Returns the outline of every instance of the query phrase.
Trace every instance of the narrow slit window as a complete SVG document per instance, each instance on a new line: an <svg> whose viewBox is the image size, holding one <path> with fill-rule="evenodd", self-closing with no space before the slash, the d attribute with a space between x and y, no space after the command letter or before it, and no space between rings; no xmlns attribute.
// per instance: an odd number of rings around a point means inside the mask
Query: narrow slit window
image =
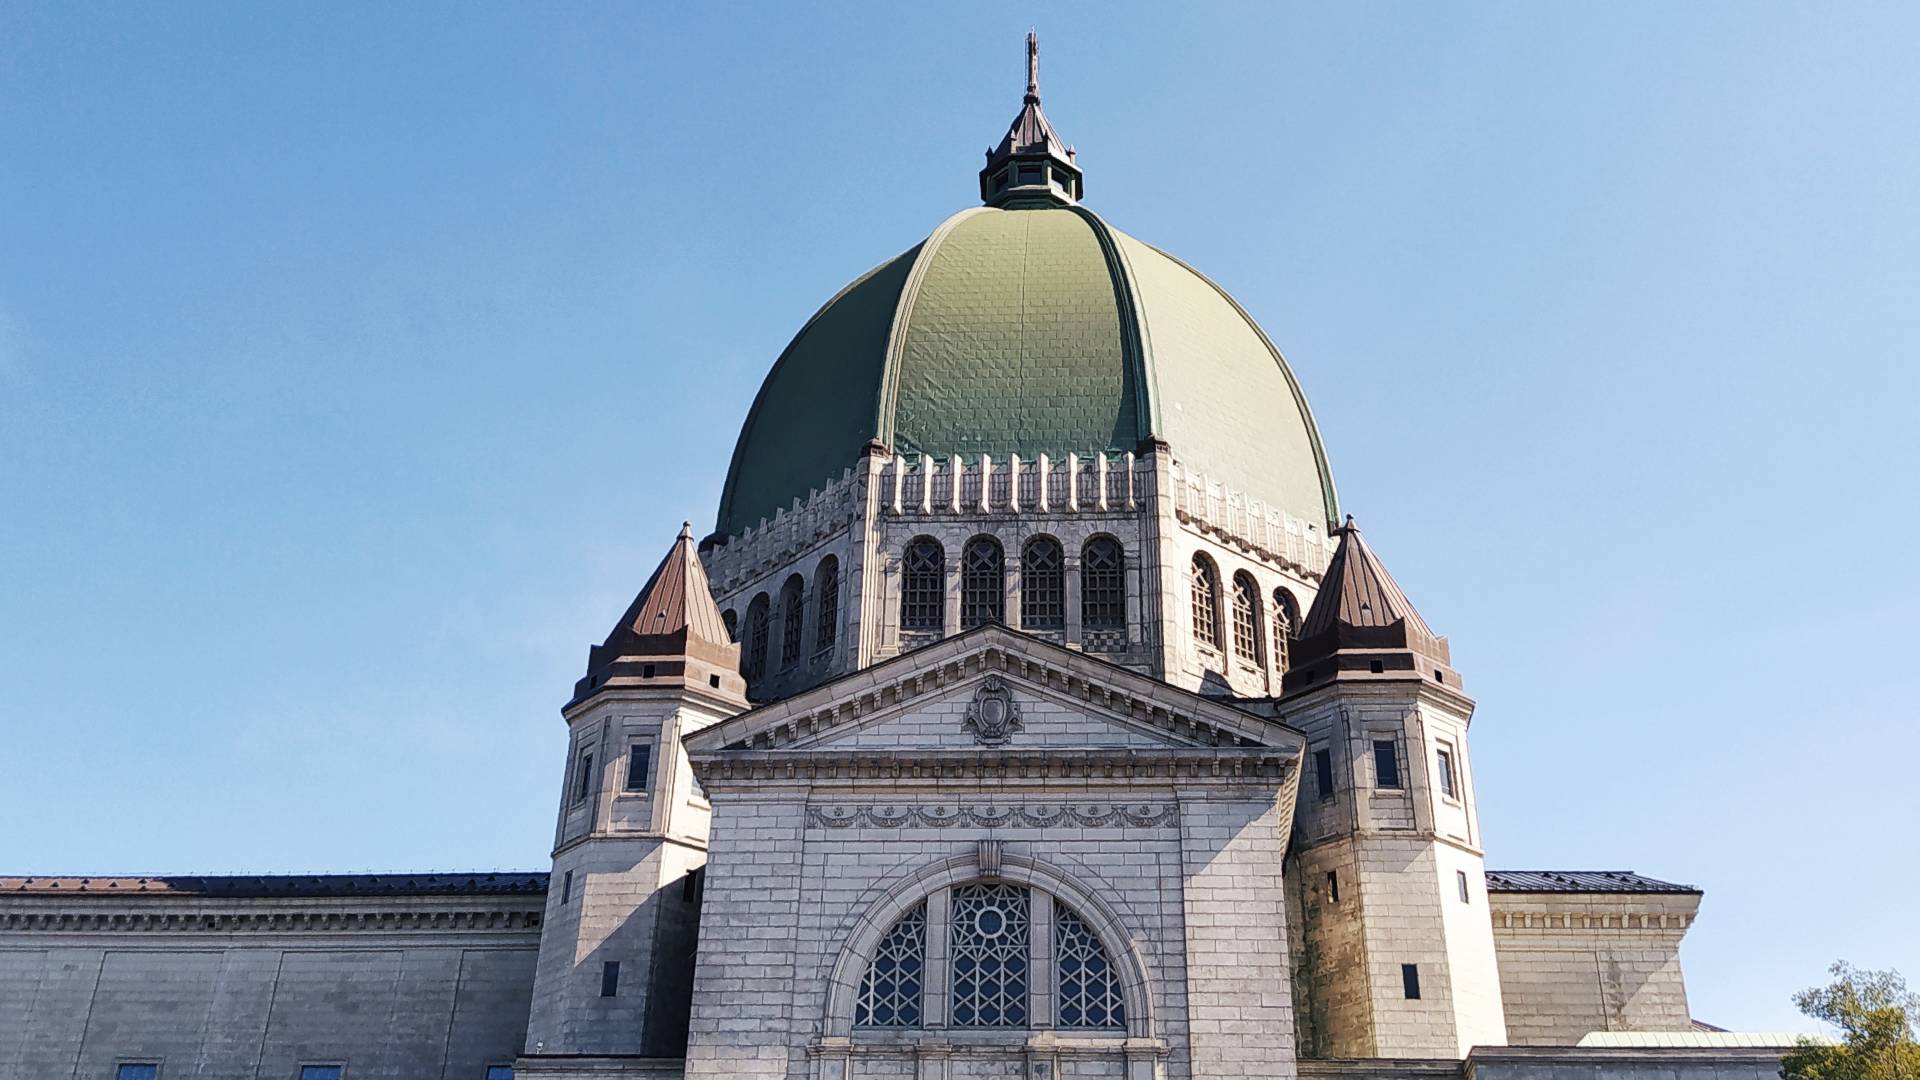
<svg viewBox="0 0 1920 1080"><path fill-rule="evenodd" d="M1452 752L1448 749L1439 747L1436 751L1436 765L1440 788L1443 795L1450 798L1456 797L1457 793Z"/></svg>
<svg viewBox="0 0 1920 1080"><path fill-rule="evenodd" d="M1340 899L1339 883L1337 871L1327 871L1326 876L1326 885L1329 902L1338 903Z"/></svg>
<svg viewBox="0 0 1920 1080"><path fill-rule="evenodd" d="M617 997L620 971L620 961L607 961L603 963L601 990L601 997Z"/></svg>
<svg viewBox="0 0 1920 1080"><path fill-rule="evenodd" d="M1376 783L1376 787L1384 789L1398 789L1402 787L1395 742L1391 740L1377 740L1373 743Z"/></svg>
<svg viewBox="0 0 1920 1080"><path fill-rule="evenodd" d="M1421 999L1418 965L1414 964L1401 964L1404 998L1411 1000Z"/></svg>
<svg viewBox="0 0 1920 1080"><path fill-rule="evenodd" d="M563 874L561 898L560 902L562 906L570 905L574 876L573 871L569 870Z"/></svg>
<svg viewBox="0 0 1920 1080"><path fill-rule="evenodd" d="M650 786L651 758L651 743L635 743L630 748L625 787L627 792L646 792Z"/></svg>
<svg viewBox="0 0 1920 1080"><path fill-rule="evenodd" d="M1329 801L1335 797L1333 768L1330 749L1321 749L1314 752L1314 762L1317 796L1322 801Z"/></svg>
<svg viewBox="0 0 1920 1080"><path fill-rule="evenodd" d="M1463 871L1456 871L1457 883L1460 901L1464 903L1471 903L1469 888L1469 880L1467 874Z"/></svg>
<svg viewBox="0 0 1920 1080"><path fill-rule="evenodd" d="M590 750L580 756L576 781L575 802L583 802L591 795L593 788L593 771L594 757Z"/></svg>

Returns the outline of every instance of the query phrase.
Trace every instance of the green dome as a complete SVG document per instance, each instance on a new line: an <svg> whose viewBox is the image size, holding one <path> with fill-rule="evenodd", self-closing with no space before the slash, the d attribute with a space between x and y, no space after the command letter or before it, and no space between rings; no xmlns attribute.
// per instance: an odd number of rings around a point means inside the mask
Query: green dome
<svg viewBox="0 0 1920 1080"><path fill-rule="evenodd" d="M775 362L742 427L720 505L716 532L733 536L843 474L871 441L904 453L995 457L1138 450L1146 439L1162 439L1182 465L1316 525L1338 518L1333 483L1310 411L1284 359L1227 293L1177 259L1112 228L1082 206L1017 206L972 208L947 219L926 241L858 278L812 317Z"/></svg>

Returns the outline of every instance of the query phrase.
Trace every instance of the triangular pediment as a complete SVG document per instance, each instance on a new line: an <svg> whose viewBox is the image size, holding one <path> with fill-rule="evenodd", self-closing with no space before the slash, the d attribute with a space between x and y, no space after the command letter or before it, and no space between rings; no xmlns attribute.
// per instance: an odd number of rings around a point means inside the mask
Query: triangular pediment
<svg viewBox="0 0 1920 1080"><path fill-rule="evenodd" d="M735 750L871 755L982 751L1044 755L1052 752L1117 751L1141 754L1209 748L1268 748L1298 752L1305 740L1295 729L1005 627L983 627L880 663L790 698L740 715L686 738L689 750L697 755Z"/></svg>

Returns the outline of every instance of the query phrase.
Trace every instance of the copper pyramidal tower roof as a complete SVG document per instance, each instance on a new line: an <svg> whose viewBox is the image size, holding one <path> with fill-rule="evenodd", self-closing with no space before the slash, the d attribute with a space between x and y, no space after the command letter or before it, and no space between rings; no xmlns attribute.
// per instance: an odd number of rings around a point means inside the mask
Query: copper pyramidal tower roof
<svg viewBox="0 0 1920 1080"><path fill-rule="evenodd" d="M1433 632L1362 535L1351 516L1335 531L1341 541L1328 565L1319 592L1303 620L1284 685L1290 690L1324 681L1326 676L1381 676L1399 679L1421 674L1458 689L1458 677L1450 667L1450 649L1445 638Z"/></svg>
<svg viewBox="0 0 1920 1080"><path fill-rule="evenodd" d="M633 675L643 679L685 673L688 659L704 661L704 665L735 672L739 666L739 652L713 598L705 570L696 550L690 525L685 522L671 548L602 644L591 647L586 675L576 684L576 701L600 688Z"/></svg>

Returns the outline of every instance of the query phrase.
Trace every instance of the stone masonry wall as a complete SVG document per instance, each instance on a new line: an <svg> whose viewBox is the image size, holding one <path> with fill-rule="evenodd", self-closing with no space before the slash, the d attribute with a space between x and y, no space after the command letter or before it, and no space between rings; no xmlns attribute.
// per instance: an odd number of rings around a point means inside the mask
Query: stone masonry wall
<svg viewBox="0 0 1920 1080"><path fill-rule="evenodd" d="M512 1063L524 1037L538 934L536 917L532 927L389 931L373 928L383 914L420 908L421 899L353 901L369 928L318 933L240 932L204 928L235 912L284 910L287 900L223 900L216 909L193 904L181 930L27 930L0 934L0 1080L111 1080L118 1062L158 1062L167 1080L284 1080L305 1063L344 1063L354 1080L419 1080L481 1077L488 1065ZM38 914L81 906L66 898L8 897L8 910ZM125 908L152 912L156 901L139 899ZM537 895L513 904L538 907Z"/></svg>
<svg viewBox="0 0 1920 1080"><path fill-rule="evenodd" d="M1491 893L1496 951L1510 1044L1517 1046L1571 1046L1591 1031L1685 1031L1691 1023L1678 948L1699 904L1699 894L1533 894Z"/></svg>

